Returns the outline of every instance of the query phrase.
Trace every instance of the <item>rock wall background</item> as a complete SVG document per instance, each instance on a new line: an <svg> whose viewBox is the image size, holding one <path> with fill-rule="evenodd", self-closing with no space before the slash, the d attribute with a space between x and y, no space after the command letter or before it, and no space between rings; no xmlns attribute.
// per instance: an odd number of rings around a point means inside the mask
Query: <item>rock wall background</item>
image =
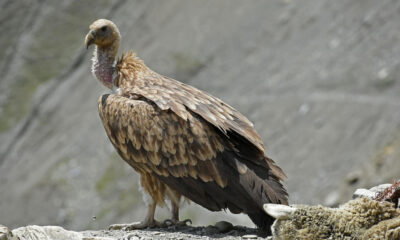
<svg viewBox="0 0 400 240"><path fill-rule="evenodd" d="M0 223L12 228L31 224L44 225L55 224L74 230L103 228L112 223L140 220L144 215L144 209L135 174L115 153L106 136L97 114L97 98L106 91L92 77L90 71L91 50L86 51L83 46L84 37L91 22L98 18L109 18L118 24L122 34L122 52L133 48L152 69L207 91L229 103L247 116L254 122L267 147L267 152L285 171L290 178L286 182L291 202L300 203L334 205L349 198L355 188L372 186L399 177L400 165L400 68L400 28L400 2L393 0L375 1L371 0L337 1L322 0L226 1L188 1L180 0L158 1L91 1L5 0L0 2L0 101ZM220 220L229 220L235 223L252 225L246 216L211 213L192 204L181 213L182 218L192 218L195 224L212 224ZM160 219L168 216L165 209L158 215Z"/></svg>

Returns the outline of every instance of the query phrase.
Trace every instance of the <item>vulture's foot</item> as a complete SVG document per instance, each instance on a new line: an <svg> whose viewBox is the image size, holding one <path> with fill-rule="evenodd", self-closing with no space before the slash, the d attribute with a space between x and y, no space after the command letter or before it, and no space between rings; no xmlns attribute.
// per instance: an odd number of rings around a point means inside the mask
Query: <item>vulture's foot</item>
<svg viewBox="0 0 400 240"><path fill-rule="evenodd" d="M168 219L166 220L162 223L168 227L180 227L187 226L192 224L192 221L189 219L188 219L181 221L176 220L172 219Z"/></svg>
<svg viewBox="0 0 400 240"><path fill-rule="evenodd" d="M109 230L120 230L127 231L143 229L150 228L162 228L169 227L164 223L162 223L154 220L152 221L146 221L136 222L128 224L114 224L109 227Z"/></svg>

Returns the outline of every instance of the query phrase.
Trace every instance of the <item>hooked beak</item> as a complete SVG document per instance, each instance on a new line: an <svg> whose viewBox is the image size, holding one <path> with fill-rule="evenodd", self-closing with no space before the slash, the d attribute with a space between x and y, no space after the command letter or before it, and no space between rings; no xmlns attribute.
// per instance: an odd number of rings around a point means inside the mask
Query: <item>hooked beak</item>
<svg viewBox="0 0 400 240"><path fill-rule="evenodd" d="M94 43L95 39L95 34L93 30L91 30L86 36L85 41L85 45L88 50L88 47Z"/></svg>

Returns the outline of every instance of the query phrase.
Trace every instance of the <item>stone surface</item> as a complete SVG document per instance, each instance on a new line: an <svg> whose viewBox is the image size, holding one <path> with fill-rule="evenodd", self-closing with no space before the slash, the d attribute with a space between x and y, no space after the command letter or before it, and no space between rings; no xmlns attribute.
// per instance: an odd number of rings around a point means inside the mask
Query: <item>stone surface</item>
<svg viewBox="0 0 400 240"><path fill-rule="evenodd" d="M220 221L216 223L215 226L218 230L220 233L224 233L229 231L233 229L233 224L229 222L225 221Z"/></svg>
<svg viewBox="0 0 400 240"><path fill-rule="evenodd" d="M353 194L353 199L360 197L367 197L371 199L375 198L376 197L378 193L391 186L393 184L381 184L381 185L373 187L369 189L357 189Z"/></svg>
<svg viewBox="0 0 400 240"><path fill-rule="evenodd" d="M58 226L41 226L31 225L9 231L7 227L1 226L0 229L0 240L80 240L111 240L116 239L137 240L154 239L158 240L169 239L178 239L182 240L193 239L206 239L237 240L242 238L249 239L260 239L254 234L257 230L238 226L235 226L235 231L230 231L225 233L213 232L207 232L205 227L193 227L187 226L176 229L172 228L168 229L153 229L145 230L123 231L116 230L110 231L105 230L93 231L86 231L80 232L70 231ZM251 238L246 238L246 236L251 236Z"/></svg>
<svg viewBox="0 0 400 240"><path fill-rule="evenodd" d="M375 197L376 196L376 192L366 189L358 189L354 192L353 196L353 199L361 197L366 197L371 199Z"/></svg>
<svg viewBox="0 0 400 240"><path fill-rule="evenodd" d="M5 0L0 2L0 47L0 183L0 223L13 228L34 224L46 225L53 224L76 230L89 229L104 229L111 223L140 221L146 213L137 184L138 177L115 153L99 120L96 107L97 98L106 91L90 75L90 53L83 48L83 39L91 22L98 18L110 18L119 25L122 35L122 51L134 49L152 69L207 91L231 104L254 122L267 147L267 154L283 168L289 177L286 183L291 202L312 204L323 202L328 194L344 185L339 198L329 198L337 203L348 201L356 188L368 188L380 182L390 182L400 172L400 102L399 95L400 87L399 2L388 0L376 1L368 0L340 1L318 0L292 1L288 0L266 1L187 1L183 0L153 1L102 0L96 1L23 1ZM181 212L182 219L192 218L194 225L211 225L222 220L253 226L246 216L212 213L192 204ZM359 180L346 181L346 176L361 169ZM156 214L159 221L170 217L165 209Z"/></svg>
<svg viewBox="0 0 400 240"><path fill-rule="evenodd" d="M12 230L13 235L20 240L81 240L83 236L81 233L66 230L61 227L57 226L40 226L32 225L30 226L22 227Z"/></svg>
<svg viewBox="0 0 400 240"><path fill-rule="evenodd" d="M0 240L18 240L8 228L2 225L0 225Z"/></svg>

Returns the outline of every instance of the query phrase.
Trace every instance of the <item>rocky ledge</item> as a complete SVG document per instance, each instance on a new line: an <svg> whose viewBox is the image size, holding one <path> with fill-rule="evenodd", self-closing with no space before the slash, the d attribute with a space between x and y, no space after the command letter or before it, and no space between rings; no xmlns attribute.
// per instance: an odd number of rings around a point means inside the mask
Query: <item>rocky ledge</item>
<svg viewBox="0 0 400 240"><path fill-rule="evenodd" d="M0 226L0 240L37 240L41 239L52 240L106 240L121 239L125 240L164 239L176 239L178 240L191 239L261 239L256 234L256 229L254 229L238 226L233 226L226 222L218 222L215 226L201 227L194 227L190 226L175 228L159 229L137 230L131 231L109 230L87 231L78 232L66 230L64 228L57 226L40 226L32 225L11 230L4 226Z"/></svg>
<svg viewBox="0 0 400 240"><path fill-rule="evenodd" d="M331 208L320 206L293 205L289 206L274 204L264 204L265 211L276 219L272 227L273 236L266 239L287 239L400 239L400 210L399 206L400 190L400 181L382 185L369 189L358 189L354 194L353 199L337 208ZM128 240L153 239L259 239L256 229L233 225L227 222L219 222L214 226L200 227L186 226L177 228L171 227L164 229L155 229L128 231L113 230L85 231L80 232L70 231L58 226L38 226L32 225L11 230L4 226L0 226L0 240L36 240L40 239L53 240L101 240L124 239Z"/></svg>

